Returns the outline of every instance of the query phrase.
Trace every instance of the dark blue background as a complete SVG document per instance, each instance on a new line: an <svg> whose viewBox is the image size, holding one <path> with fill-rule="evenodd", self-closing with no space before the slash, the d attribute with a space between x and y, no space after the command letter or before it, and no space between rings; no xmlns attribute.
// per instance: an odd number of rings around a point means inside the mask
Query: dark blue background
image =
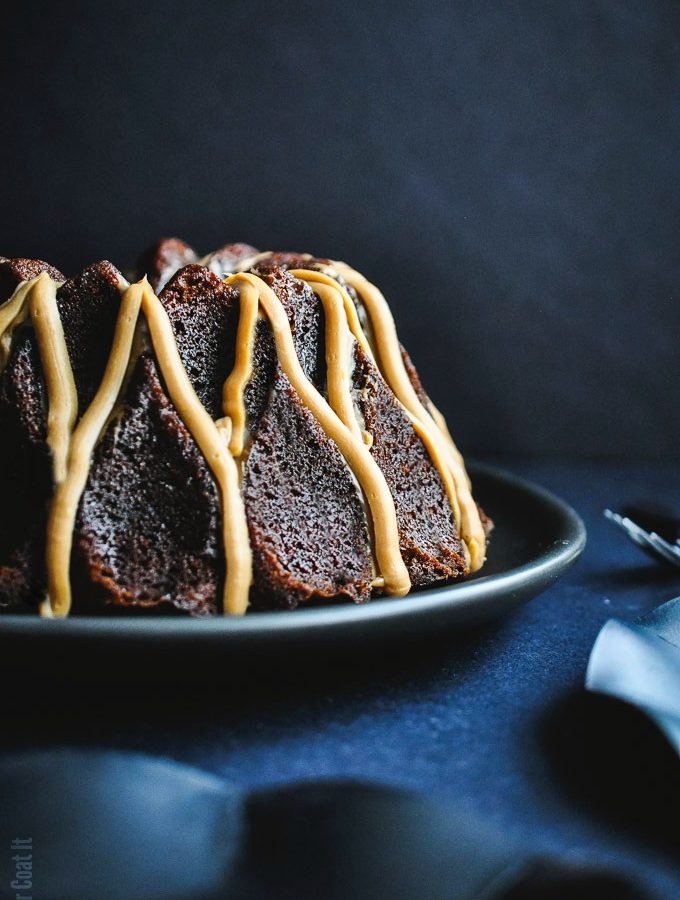
<svg viewBox="0 0 680 900"><path fill-rule="evenodd" d="M2 102L0 254L43 256L68 272L101 256L126 267L144 246L162 234L180 234L204 252L225 241L246 240L264 248L297 249L348 259L382 286L393 304L401 332L433 396L449 414L454 432L467 452L566 456L676 456L680 431L680 376L677 248L680 237L680 5L673 0L491 3L457 2L182 2L18 3L5 10L0 37Z"/></svg>

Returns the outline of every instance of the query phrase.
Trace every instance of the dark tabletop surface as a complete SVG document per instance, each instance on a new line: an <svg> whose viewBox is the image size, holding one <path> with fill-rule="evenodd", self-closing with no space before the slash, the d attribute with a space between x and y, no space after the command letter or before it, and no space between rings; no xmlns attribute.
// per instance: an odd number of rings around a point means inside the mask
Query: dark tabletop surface
<svg viewBox="0 0 680 900"><path fill-rule="evenodd" d="M279 661L269 669L259 663L250 671L178 671L173 679L154 677L152 659L146 672L127 677L125 658L104 685L85 671L77 684L34 682L29 659L19 678L4 679L2 752L47 745L89 745L135 749L192 763L247 787L339 776L401 785L444 798L537 850L569 861L606 866L634 875L660 898L680 896L680 836L677 824L680 778L678 760L651 724L637 711L582 690L588 655L601 625L613 615L629 620L680 593L680 574L650 563L602 517L602 509L651 496L680 507L678 467L649 464L515 462L504 465L558 493L582 514L589 532L589 543L581 560L562 581L508 619L423 645L375 650L367 657Z"/></svg>

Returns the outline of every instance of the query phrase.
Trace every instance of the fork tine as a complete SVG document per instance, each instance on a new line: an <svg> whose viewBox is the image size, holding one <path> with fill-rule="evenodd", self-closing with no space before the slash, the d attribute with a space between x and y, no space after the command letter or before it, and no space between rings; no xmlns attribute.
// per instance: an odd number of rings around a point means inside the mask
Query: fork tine
<svg viewBox="0 0 680 900"><path fill-rule="evenodd" d="M650 543L661 556L673 565L680 566L680 550L675 547L655 533L651 533L649 536Z"/></svg>
<svg viewBox="0 0 680 900"><path fill-rule="evenodd" d="M643 549L655 549L648 539L648 534L630 519L607 509L604 512L604 516L621 528L631 540Z"/></svg>
<svg viewBox="0 0 680 900"><path fill-rule="evenodd" d="M675 566L680 567L680 541L674 545L665 540L655 533L649 533L628 517L624 517L606 508L604 512L605 517L614 523L624 531L628 538L643 550L660 559Z"/></svg>
<svg viewBox="0 0 680 900"><path fill-rule="evenodd" d="M649 533L636 523L627 517L622 517L621 526L626 532L639 546L646 547L651 547L655 549L654 544L651 542Z"/></svg>
<svg viewBox="0 0 680 900"><path fill-rule="evenodd" d="M643 549L650 550L655 554L674 564L678 564L678 560L672 550L671 546L656 534L647 532L634 522L624 517L622 526L634 542Z"/></svg>

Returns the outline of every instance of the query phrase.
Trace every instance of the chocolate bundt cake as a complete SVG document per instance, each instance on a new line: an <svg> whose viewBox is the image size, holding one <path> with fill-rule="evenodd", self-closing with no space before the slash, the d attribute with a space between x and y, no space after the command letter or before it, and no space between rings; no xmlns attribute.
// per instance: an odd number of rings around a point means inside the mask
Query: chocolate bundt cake
<svg viewBox="0 0 680 900"><path fill-rule="evenodd" d="M46 616L110 612L173 612L200 616L348 601L359 603L378 595L403 596L411 589L446 582L481 568L490 524L474 501L462 460L397 336L387 303L378 289L346 264L294 253L259 253L247 244L231 244L200 260L188 245L176 239L162 241L142 257L130 284L110 262L95 263L70 280L43 261L0 258L0 432L2 443L0 541L0 609L11 612L39 611Z"/></svg>

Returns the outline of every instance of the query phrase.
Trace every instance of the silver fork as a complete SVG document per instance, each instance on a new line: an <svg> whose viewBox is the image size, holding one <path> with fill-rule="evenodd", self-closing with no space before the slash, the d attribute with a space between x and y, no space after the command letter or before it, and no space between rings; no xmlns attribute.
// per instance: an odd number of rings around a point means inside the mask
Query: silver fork
<svg viewBox="0 0 680 900"><path fill-rule="evenodd" d="M647 531L627 516L623 516L605 508L604 513L605 517L620 527L632 542L656 559L660 559L675 566L680 567L680 539L673 543L669 542L653 531Z"/></svg>

